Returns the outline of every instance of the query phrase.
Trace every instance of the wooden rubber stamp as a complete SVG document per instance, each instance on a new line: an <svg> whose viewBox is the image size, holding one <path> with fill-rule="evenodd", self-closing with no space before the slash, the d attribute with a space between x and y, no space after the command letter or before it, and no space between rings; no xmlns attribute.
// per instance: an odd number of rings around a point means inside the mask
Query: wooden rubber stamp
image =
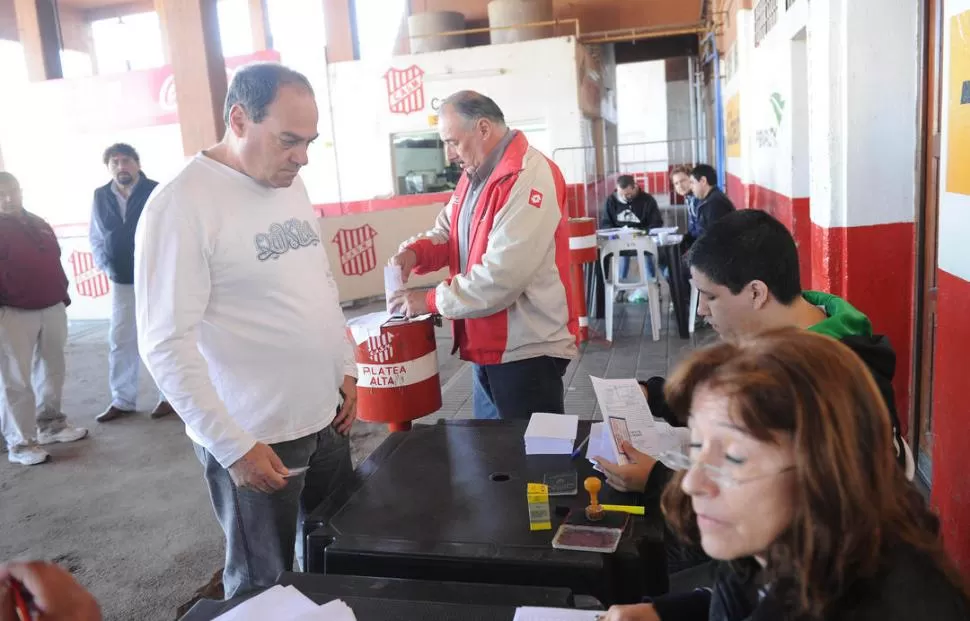
<svg viewBox="0 0 970 621"><path fill-rule="evenodd" d="M598 501L598 494L602 487L602 483L598 477L587 477L584 482L584 488L590 495L590 504L586 507L585 512L587 519L591 521L601 521L605 516L605 511Z"/></svg>

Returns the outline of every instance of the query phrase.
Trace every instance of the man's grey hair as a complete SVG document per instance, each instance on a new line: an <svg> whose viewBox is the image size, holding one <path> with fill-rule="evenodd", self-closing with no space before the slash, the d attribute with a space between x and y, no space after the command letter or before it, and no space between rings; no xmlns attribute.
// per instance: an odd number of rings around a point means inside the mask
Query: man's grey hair
<svg viewBox="0 0 970 621"><path fill-rule="evenodd" d="M489 97L473 91L459 91L446 98L442 103L442 108L447 105L453 107L457 114L469 123L473 123L483 118L502 126L506 124L504 114L497 104Z"/></svg>
<svg viewBox="0 0 970 621"><path fill-rule="evenodd" d="M228 88L224 109L224 122L229 125L230 109L238 103L254 123L260 123L266 116L268 107L276 98L281 86L294 85L304 88L313 96L314 92L308 79L302 74L278 63L270 62L258 62L243 66L236 71Z"/></svg>

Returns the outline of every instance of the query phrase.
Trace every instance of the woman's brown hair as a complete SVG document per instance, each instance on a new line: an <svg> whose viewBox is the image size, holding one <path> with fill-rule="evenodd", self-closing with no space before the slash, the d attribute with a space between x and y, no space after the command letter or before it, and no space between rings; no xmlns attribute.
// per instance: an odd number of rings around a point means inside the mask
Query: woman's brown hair
<svg viewBox="0 0 970 621"><path fill-rule="evenodd" d="M793 328L769 332L740 344L722 343L694 353L667 382L666 397L675 415L686 422L696 390L702 387L728 397L732 418L760 442L775 442L777 432L789 434L794 444L796 481L792 524L766 553L767 565L762 581L785 587L787 594L778 594L791 603L793 614L822 618L830 605L859 578L874 576L892 545L906 544L928 555L953 584L967 596L967 589L943 550L935 517L926 507L921 495L907 480L895 460L890 419L883 400L867 368L850 349L831 338ZM668 485L663 498L664 513L674 530L687 541L699 543L697 523L690 499L681 489L682 472Z"/></svg>

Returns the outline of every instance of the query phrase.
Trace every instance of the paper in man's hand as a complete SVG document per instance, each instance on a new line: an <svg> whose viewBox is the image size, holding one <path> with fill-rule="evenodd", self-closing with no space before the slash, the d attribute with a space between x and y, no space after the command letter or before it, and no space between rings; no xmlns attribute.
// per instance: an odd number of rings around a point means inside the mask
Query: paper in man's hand
<svg viewBox="0 0 970 621"><path fill-rule="evenodd" d="M384 282L387 310L388 314L392 316L399 317L404 316L404 310L400 303L393 305L392 300L393 296L404 289L404 285L402 273L402 269L400 265L388 265L384 267Z"/></svg>

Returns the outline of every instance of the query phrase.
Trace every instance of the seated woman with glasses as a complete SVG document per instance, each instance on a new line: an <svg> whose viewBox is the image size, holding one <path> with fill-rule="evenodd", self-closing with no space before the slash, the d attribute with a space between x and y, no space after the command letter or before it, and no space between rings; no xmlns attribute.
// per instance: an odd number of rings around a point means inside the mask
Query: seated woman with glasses
<svg viewBox="0 0 970 621"><path fill-rule="evenodd" d="M667 387L667 399L676 414L687 420L691 433L689 454L674 457L684 469L676 475L664 493L663 506L668 521L686 541L699 542L708 555L723 562L712 588L656 600L651 604L612 607L605 617L608 621L666 621L821 620L910 621L915 618L942 621L970 619L970 598L966 587L942 548L935 516L927 509L920 493L894 464L891 423L884 402L864 363L850 350L831 338L792 328L771 332L740 344L723 343L696 353L675 372Z"/></svg>

